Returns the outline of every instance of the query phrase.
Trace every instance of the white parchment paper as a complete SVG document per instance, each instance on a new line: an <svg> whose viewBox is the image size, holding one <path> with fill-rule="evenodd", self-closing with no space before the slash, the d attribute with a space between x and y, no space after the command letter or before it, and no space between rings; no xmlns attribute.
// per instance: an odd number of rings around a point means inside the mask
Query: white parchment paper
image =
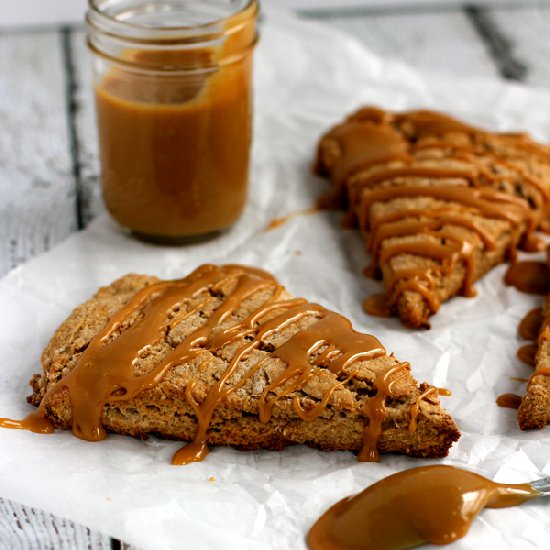
<svg viewBox="0 0 550 550"><path fill-rule="evenodd" d="M100 285L128 272L150 273L166 277L181 277L202 262L237 262L255 264L274 272L293 294L302 295L349 316L357 329L372 332L399 358L410 361L417 379L452 389L454 397L442 399L464 435L444 462L474 470L498 481L524 482L550 473L550 442L548 430L524 433L517 429L514 411L496 407L494 398L502 392L523 392L523 384L510 378L528 376L529 370L516 359L518 320L539 301L504 286L502 265L477 284L477 299L456 298L444 305L427 332L406 331L397 320L369 318L361 311L362 298L380 286L360 275L366 260L359 234L339 227L339 214L326 212L295 218L275 231L263 232L268 221L296 209L309 207L327 184L308 170L319 134L353 108L369 101L389 108L430 107L447 110L467 121L496 129L525 129L544 140L550 128L548 93L503 83L421 75L402 65L377 58L352 39L325 27L302 22L280 13L267 12L256 57L256 102L255 137L250 199L243 219L216 241L182 248L167 248L143 244L126 237L105 217L96 220L88 230L75 235L52 251L11 272L0 284L0 416L21 418L32 408L25 403L30 375L40 370L40 353L58 324ZM170 466L170 456L181 444L153 439L144 442L116 435L96 444L75 439L69 432L45 436L22 431L0 430L0 495L72 519L146 549L304 549L304 535L316 517L332 503L393 472L431 462L396 456L384 456L379 464L358 463L351 453L324 453L298 447L279 452L241 452L216 447L204 462L181 467ZM466 538L452 545L453 550L469 548L531 549L550 548L550 510L544 501L509 509L484 511Z"/></svg>

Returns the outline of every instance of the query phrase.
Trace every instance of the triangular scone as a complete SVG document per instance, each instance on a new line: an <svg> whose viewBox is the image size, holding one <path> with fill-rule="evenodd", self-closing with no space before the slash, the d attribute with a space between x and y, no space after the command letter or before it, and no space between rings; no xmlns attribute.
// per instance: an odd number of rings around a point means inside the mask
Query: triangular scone
<svg viewBox="0 0 550 550"><path fill-rule="evenodd" d="M546 296L543 312L543 318L537 342L538 348L535 358L535 370L528 383L526 392L521 401L518 411L518 420L519 426L522 430L535 429L540 429L550 423L550 294Z"/></svg>
<svg viewBox="0 0 550 550"><path fill-rule="evenodd" d="M281 449L288 444L300 443L325 450L358 450L360 460L376 459L377 453L395 452L422 457L443 457L460 435L452 419L440 408L438 389L427 384L417 385L408 366L387 353L375 337L354 331L347 318L301 298L293 298L268 272L248 267L203 265L181 281L161 281L152 277L128 275L105 287L71 314L62 324L43 353L43 373L31 379L34 392L29 401L40 408L37 414L58 428L72 429L76 436L91 440L104 438L105 430L141 437L153 434L192 442L173 457L176 464L203 459L209 445L229 445L244 449Z"/></svg>
<svg viewBox="0 0 550 550"><path fill-rule="evenodd" d="M369 273L381 275L387 292L387 298L382 309L396 313L408 327L429 327L429 317L439 309L440 303L457 294L474 296L472 283L494 266L514 254L519 243L532 248L535 243L529 235L546 216L550 197L550 153L547 148L531 141L524 134L493 134L473 128L439 113L422 111L394 114L372 108L366 108L357 112L323 136L319 145L316 165L319 173L330 178L348 210L348 221L361 229L367 241L367 250L374 258ZM366 302L367 311L380 303Z"/></svg>

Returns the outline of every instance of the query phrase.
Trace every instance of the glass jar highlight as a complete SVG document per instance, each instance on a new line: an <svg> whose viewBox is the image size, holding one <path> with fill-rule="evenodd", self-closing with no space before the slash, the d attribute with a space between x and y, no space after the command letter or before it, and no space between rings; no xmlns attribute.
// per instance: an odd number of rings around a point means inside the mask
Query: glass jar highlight
<svg viewBox="0 0 550 550"><path fill-rule="evenodd" d="M92 53L103 199L112 217L122 226L147 239L166 241L184 241L193 237L204 236L228 227L240 217L246 200L252 123L252 52L257 39L256 28L257 0L171 0L157 1L113 0L90 0L88 15L88 45Z"/></svg>

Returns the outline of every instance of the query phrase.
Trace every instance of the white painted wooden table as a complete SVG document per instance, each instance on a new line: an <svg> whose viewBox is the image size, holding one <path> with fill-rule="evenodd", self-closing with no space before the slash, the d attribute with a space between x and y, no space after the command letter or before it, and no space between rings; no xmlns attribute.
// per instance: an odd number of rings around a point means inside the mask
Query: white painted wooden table
<svg viewBox="0 0 550 550"><path fill-rule="evenodd" d="M88 62L83 28L78 26L0 30L0 275L60 242L73 232L85 227L102 209L99 190L96 145L90 136L95 135L93 106L91 100ZM512 7L488 4L456 7L431 2L420 8L412 8L409 1L404 8L357 8L341 11L301 12L302 17L317 19L353 34L374 51L384 56L399 58L421 69L471 76L503 77L550 89L550 6L540 2L518 2ZM64 519L5 500L0 498L0 549L96 549L131 548L122 542Z"/></svg>

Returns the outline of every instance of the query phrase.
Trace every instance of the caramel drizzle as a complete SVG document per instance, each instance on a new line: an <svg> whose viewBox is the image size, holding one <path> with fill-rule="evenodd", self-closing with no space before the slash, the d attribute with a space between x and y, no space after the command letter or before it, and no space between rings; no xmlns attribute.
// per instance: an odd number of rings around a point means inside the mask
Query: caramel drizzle
<svg viewBox="0 0 550 550"><path fill-rule="evenodd" d="M341 187L351 175L377 164L381 164L395 160L407 160L411 157L407 154L408 145L396 131L389 127L374 124L349 121L337 126L330 131L320 143L319 159L323 159L322 148L328 141L337 147L336 157L331 166L318 165L317 170L321 173L329 173L332 181L336 187Z"/></svg>
<svg viewBox="0 0 550 550"><path fill-rule="evenodd" d="M520 174L525 178L531 179L530 183L538 188L542 195L550 198L549 191L537 178L531 178L529 167L525 166L525 159L518 152L527 152L530 156L534 156L546 166L550 164L549 147L530 141L528 134L521 132L509 132L497 133L487 132L465 124L440 113L429 111L411 111L397 114L386 113L384 119L398 125L407 125L412 128L412 135L407 137L414 138L413 149L440 147L450 149L451 151L462 150L472 155L478 156L490 152L493 159L506 165ZM461 145L453 141L445 141L444 135L458 132L467 135L467 141ZM443 141L436 139L443 136Z"/></svg>
<svg viewBox="0 0 550 550"><path fill-rule="evenodd" d="M387 261L395 255L408 252L412 254L421 254L439 260L456 257L463 260L466 268L463 286L463 295L470 296L475 295L473 284L475 277L474 249L475 241L457 235L451 231L449 225L461 226L476 233L482 242L486 250L494 250L495 242L489 235L472 220L449 213L449 209L435 209L431 211L416 209L414 210L400 210L381 217L371 226L370 238L367 242L367 250L372 256L372 264L366 268L366 273L374 273L381 262ZM454 247L431 244L427 246L422 246L418 243L406 243L407 251L402 243L390 245L380 254L380 249L384 240L391 238L411 236L420 234L429 235L437 239L447 239L456 243ZM421 295L425 298L432 313L439 309L439 300L430 292L422 286ZM389 301L393 304L397 298L395 294L395 284L390 284L388 289ZM408 288L415 290L419 283L409 283ZM420 276L424 271L416 270L415 276ZM404 273L399 273L400 278L406 277ZM415 216L421 216L426 219L416 219ZM392 283L397 278L395 274Z"/></svg>
<svg viewBox="0 0 550 550"><path fill-rule="evenodd" d="M360 198L361 204L359 215L359 227L364 230L368 229L370 209L374 202L389 201L395 199L424 197L453 202L479 211L485 216L489 218L505 220L515 227L521 226L522 222L527 222L528 230L534 229L534 218L526 201L486 187L477 188L462 186L433 185L428 186L399 186L369 189L371 188L364 188Z"/></svg>
<svg viewBox="0 0 550 550"><path fill-rule="evenodd" d="M453 260L456 258L460 258L464 260L466 273L464 278L462 291L465 296L475 296L475 290L473 289L474 273L475 268L473 254L474 249L471 242L459 240L448 245L430 241L393 243L384 248L380 255L380 263L387 263L392 258L397 255L404 254L412 254L419 255L443 262L445 260ZM454 240L454 236L450 235L447 238Z"/></svg>
<svg viewBox="0 0 550 550"><path fill-rule="evenodd" d="M475 242L465 237L457 235L444 225L446 220L453 225L452 218L442 217L441 223L437 220L432 220L429 213L427 221L400 219L400 215L392 213L390 219L396 219L385 224L384 220L375 222L369 247L373 254L373 264L371 269L390 260L393 256L406 253L428 257L441 262L441 267L432 267L432 271L442 271L444 262L451 265L456 261L462 261L465 268L462 290L463 296L475 296L473 284L476 277L475 258ZM526 202L488 188L475 188L459 186L405 186L382 188L363 188L359 218L359 226L366 231L369 227L369 215L371 206L375 202L411 197L428 197L451 201L473 209L490 217L507 221L515 228L519 229L521 223L525 221L532 225L533 219ZM395 303L399 295L406 289L415 290L419 289L432 313L439 309L439 301L428 288L418 282L417 276L415 281L389 285L390 302ZM399 242L390 244L380 251L382 243L387 238L415 235L422 232L444 241L452 241L446 244L429 241ZM494 248L494 243L474 222L467 221L457 224L475 231L480 237L485 247L489 249ZM423 216L425 211L416 209L415 213ZM394 274L393 279L403 278L403 273L399 277ZM403 219L407 214L407 210L403 210Z"/></svg>
<svg viewBox="0 0 550 550"><path fill-rule="evenodd" d="M430 230L439 230L446 225L461 226L477 234L482 242L486 250L494 250L495 242L491 235L472 220L464 217L465 212L459 212L442 208L432 210L418 209L399 210L379 217L375 221L371 221L369 237L366 246L368 252L376 256L383 240L389 238L413 235Z"/></svg>
<svg viewBox="0 0 550 550"><path fill-rule="evenodd" d="M419 294L425 301L430 311L434 313L438 311L440 307L440 301L437 295L433 290L434 286L434 282L431 274L424 269L414 269L412 268L396 271L387 286L387 292L384 294L375 294L370 296L365 299L363 305L364 309L368 314L379 317L390 317L391 311L397 302L400 296L406 291L413 291Z"/></svg>
<svg viewBox="0 0 550 550"><path fill-rule="evenodd" d="M386 399L392 396L393 387L395 383L405 377L411 366L407 363L401 363L387 371L378 375L375 380L374 385L377 391L375 395L365 402L364 409L364 414L369 420L368 425L364 428L363 437L363 446L358 455L359 461L368 462L375 462L379 461L379 455L377 447L377 443L383 428L382 424L385 416L386 403ZM399 376L393 376L399 373Z"/></svg>
<svg viewBox="0 0 550 550"><path fill-rule="evenodd" d="M544 377L550 376L550 369L549 367L546 367L542 368L538 368L531 376L529 380L530 383L535 377L540 376L546 376Z"/></svg>
<svg viewBox="0 0 550 550"><path fill-rule="evenodd" d="M388 304L390 308L394 306L403 292L408 290L413 291L422 296L430 311L434 313L438 311L440 307L440 299L434 291L434 280L431 274L426 269L408 268L395 271L387 286Z"/></svg>
<svg viewBox="0 0 550 550"><path fill-rule="evenodd" d="M327 141L333 147L331 162L325 171L339 189L346 185L350 206L347 219L368 234L367 250L374 258L366 273L376 273L378 266L397 254L406 253L427 257L453 264L457 261L463 262L465 269L462 292L466 297L476 295L472 285L476 275L474 250L476 242L451 230L455 226L460 226L476 234L487 251L495 250L495 240L473 220L463 215L465 207L470 214L507 221L511 226L512 236L506 255L513 261L518 243L523 232L522 243L527 250L541 245L529 236L539 222L540 212L547 210L550 199L550 189L523 164L514 163L514 152L530 145L518 134L493 135L436 112L420 110L396 114L368 106L354 113L321 140L318 159L327 151ZM427 209L404 209L386 214L371 222L371 206L376 202L409 197L431 197L463 206L462 211L438 207L439 215ZM497 190L503 183L512 185L518 177L538 194L536 209L531 209L525 198ZM389 303L397 302L396 291L420 289L420 294L425 298L430 295L429 286L424 285L425 278L415 276L412 281L393 283L393 292L389 292ZM414 244L395 243L381 251L382 243L388 239L420 234L429 234L443 241L439 247L416 240ZM395 185L382 188L380 184L400 178L430 178L430 186ZM463 164L449 168L428 164L439 159L437 150L445 150L446 158ZM437 297L431 297L427 306L433 313L439 306ZM548 160L548 148L534 147L536 153ZM445 185L436 181L444 179L458 181L460 185ZM457 132L464 135L464 140L451 138ZM430 157L429 148L436 150L434 159ZM492 153L487 163L481 155ZM370 301L366 306L372 310L374 302ZM376 311L383 312L384 307L375 307ZM433 267L432 272L443 271Z"/></svg>
<svg viewBox="0 0 550 550"><path fill-rule="evenodd" d="M550 203L550 190L543 180L528 173L521 158L515 159L500 153L491 152L490 164L478 163L485 160L486 151L470 144L461 145L432 139L426 139L414 145L414 152L423 152L433 150L444 151L447 158L477 163L477 168L481 176L496 185L500 182L507 181L511 184L520 177L522 183L527 184L537 192L539 200L536 207L542 211L546 211ZM492 171L491 167L495 166L495 162L513 173L501 173Z"/></svg>
<svg viewBox="0 0 550 550"><path fill-rule="evenodd" d="M186 279L162 282L145 287L134 295L129 302L114 314L97 336L93 338L73 369L48 389L38 410L22 421L0 420L1 427L29 429L43 433L53 431L53 426L46 417L46 405L57 392L68 391L72 407L73 433L79 438L95 441L107 436L100 420L106 403L128 400L158 384L168 370L191 360L206 351L214 352L237 341L239 345L223 375L210 387L201 402L197 399L195 382L189 382L185 389L186 399L195 412L198 425L194 439L174 455L173 464L181 464L202 460L208 452L207 437L213 414L218 406L245 383L262 366L262 361L256 362L237 382L231 381L239 366L272 335L308 317L313 322L296 333L270 354L286 365L282 373L265 388L258 401L258 411L261 422L269 421L278 400L304 388L319 366L326 367L337 379L316 405L306 410L298 397L292 401L296 415L305 420L313 420L321 416L335 391L355 376L354 363L385 355L385 350L375 337L353 331L350 321L336 313L300 298L280 300L284 289L266 271L240 266L208 266L202 266ZM149 347L163 339L166 329L166 318L170 318L168 328L173 329L190 316L197 315L206 304L200 295L217 296L223 287L233 280L237 280L232 291L202 324L171 349L163 359L145 374L135 376L134 366L139 357L146 354ZM369 419L359 460L375 459L377 455L376 445L381 432L386 397L391 396L393 384L408 372L408 364L399 364L375 377L374 384L376 395L367 400L363 413ZM234 325L216 332L211 330L225 322L232 321L242 303L260 291L271 289L272 293L262 306ZM125 323L136 314L135 320L125 329ZM404 369L399 378L393 376ZM180 307L187 302L188 308Z"/></svg>
<svg viewBox="0 0 550 550"><path fill-rule="evenodd" d="M410 432L415 432L417 429L417 421L420 410L420 405L421 401L433 394L438 394L437 388L430 386L429 388L419 395L412 407L410 411L409 428L408 428Z"/></svg>
<svg viewBox="0 0 550 550"><path fill-rule="evenodd" d="M451 169L425 165L405 164L399 166L385 167L368 174L361 174L349 182L349 192L352 205L357 203L366 190L375 188L377 184L390 180L401 178L428 178L433 180L444 179L458 179L465 180L469 186L475 186L477 180L478 172L466 166L464 169L456 168Z"/></svg>

